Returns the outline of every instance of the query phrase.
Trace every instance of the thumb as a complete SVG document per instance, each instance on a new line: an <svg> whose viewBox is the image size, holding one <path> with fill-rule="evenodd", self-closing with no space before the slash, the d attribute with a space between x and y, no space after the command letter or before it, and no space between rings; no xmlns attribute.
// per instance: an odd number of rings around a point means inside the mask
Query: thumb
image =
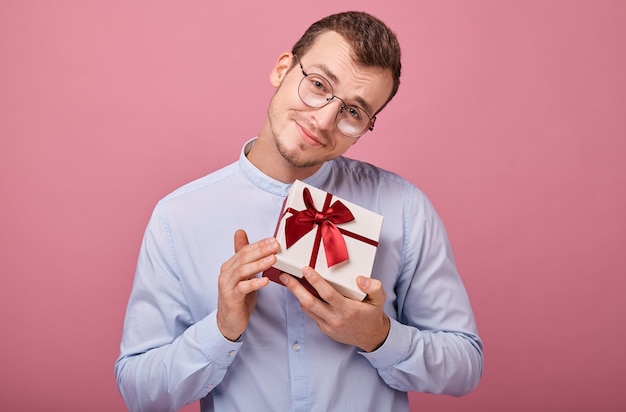
<svg viewBox="0 0 626 412"><path fill-rule="evenodd" d="M249 244L248 238L246 233L244 230L240 229L235 232L234 237L234 249L236 254L240 249Z"/></svg>
<svg viewBox="0 0 626 412"><path fill-rule="evenodd" d="M366 300L367 300L375 305L381 304L380 305L384 304L386 297L382 284L379 280L363 276L357 276L357 282L359 287L363 292L367 294Z"/></svg>

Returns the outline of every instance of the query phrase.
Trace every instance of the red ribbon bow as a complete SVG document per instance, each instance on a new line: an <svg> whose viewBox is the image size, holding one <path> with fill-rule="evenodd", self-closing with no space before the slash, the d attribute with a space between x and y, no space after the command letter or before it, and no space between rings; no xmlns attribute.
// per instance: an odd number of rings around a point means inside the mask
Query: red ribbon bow
<svg viewBox="0 0 626 412"><path fill-rule="evenodd" d="M286 219L285 236L286 234L286 247L288 248L310 231L317 225L318 230L311 261L311 266L314 266L319 246L320 231L324 244L324 249L329 267L342 262L348 260L348 253L344 238L336 224L345 223L354 220L354 217L348 208L339 200L330 205L332 196L328 193L321 213L316 209L309 189L305 187L303 191L303 198L306 208L301 211L290 210L293 214Z"/></svg>

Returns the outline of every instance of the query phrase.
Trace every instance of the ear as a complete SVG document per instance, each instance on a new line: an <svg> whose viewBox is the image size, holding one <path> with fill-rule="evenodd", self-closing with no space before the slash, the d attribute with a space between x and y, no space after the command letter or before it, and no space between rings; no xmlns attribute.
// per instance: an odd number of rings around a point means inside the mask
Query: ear
<svg viewBox="0 0 626 412"><path fill-rule="evenodd" d="M278 88L282 82L284 78L291 68L293 60L293 54L289 52L285 52L279 56L275 66L272 70L270 74L270 83L274 88Z"/></svg>

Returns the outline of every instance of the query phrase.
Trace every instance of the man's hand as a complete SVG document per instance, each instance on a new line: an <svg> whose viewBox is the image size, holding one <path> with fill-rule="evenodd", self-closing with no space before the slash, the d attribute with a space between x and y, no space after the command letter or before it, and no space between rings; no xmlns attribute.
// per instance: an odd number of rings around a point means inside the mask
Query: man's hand
<svg viewBox="0 0 626 412"><path fill-rule="evenodd" d="M275 253L279 251L279 245L275 238L269 238L250 244L244 230L237 230L234 236L234 245L235 255L222 265L218 281L218 294L217 325L223 336L232 341L238 340L247 327L248 323L256 302L256 291L264 287L269 283L269 279L265 277L255 277L256 274L270 268L276 261Z"/></svg>
<svg viewBox="0 0 626 412"><path fill-rule="evenodd" d="M389 319L383 310L386 297L380 281L362 276L357 277L358 287L368 295L362 302L356 301L345 297L338 292L314 270L310 267L305 267L302 272L307 281L313 286L324 301L314 296L301 285L297 280L286 274L282 274L280 278L285 285L298 299L304 312L314 320L322 332L334 340L346 344L353 345L367 352L371 352L381 346L389 333L390 325Z"/></svg>

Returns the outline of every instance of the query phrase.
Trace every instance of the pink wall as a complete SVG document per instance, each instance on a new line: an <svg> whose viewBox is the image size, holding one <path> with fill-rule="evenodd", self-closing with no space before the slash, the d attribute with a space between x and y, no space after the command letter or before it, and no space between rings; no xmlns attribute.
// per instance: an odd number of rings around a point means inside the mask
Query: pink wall
<svg viewBox="0 0 626 412"><path fill-rule="evenodd" d="M626 409L625 297L626 195L626 3L619 0L464 1L360 1L351 1L349 8L371 10L395 28L404 46L404 78L398 97L379 118L376 129L348 153L401 173L428 193L446 222L486 345L486 370L478 390L461 399L411 394L413 411L614 411ZM0 324L0 411L123 411L112 373L140 240L153 204L171 189L234 160L243 141L258 132L271 91L267 75L278 54L288 49L311 20L347 7L345 2L228 1L216 6L206 1L94 1L3 1L0 5Z"/></svg>

